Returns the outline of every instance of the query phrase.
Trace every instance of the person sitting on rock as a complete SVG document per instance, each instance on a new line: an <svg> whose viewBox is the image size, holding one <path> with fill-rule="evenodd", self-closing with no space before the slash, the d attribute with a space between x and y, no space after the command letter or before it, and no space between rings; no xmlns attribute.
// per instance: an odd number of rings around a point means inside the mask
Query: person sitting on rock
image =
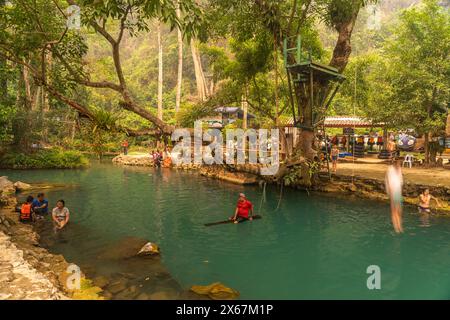
<svg viewBox="0 0 450 320"><path fill-rule="evenodd" d="M26 202L22 204L19 215L19 221L23 223L31 223L35 221L35 217L32 205L34 198L30 195L26 198Z"/></svg>
<svg viewBox="0 0 450 320"><path fill-rule="evenodd" d="M45 197L44 193L38 193L37 196L37 198L33 200L32 205L33 210L35 213L35 214L43 216L48 214L48 202L45 198Z"/></svg>
<svg viewBox="0 0 450 320"><path fill-rule="evenodd" d="M52 218L54 223L55 229L55 231L63 229L68 222L69 220L70 214L69 210L65 205L65 201L63 200L58 200L56 205L57 205L52 211Z"/></svg>

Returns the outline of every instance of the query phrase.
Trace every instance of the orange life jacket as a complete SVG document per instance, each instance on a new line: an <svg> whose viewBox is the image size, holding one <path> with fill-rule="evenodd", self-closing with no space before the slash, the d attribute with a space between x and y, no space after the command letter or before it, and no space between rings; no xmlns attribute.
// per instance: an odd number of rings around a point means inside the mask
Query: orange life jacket
<svg viewBox="0 0 450 320"><path fill-rule="evenodd" d="M27 203L23 203L21 208L20 215L20 219L23 220L30 220L31 218L32 208L32 204Z"/></svg>

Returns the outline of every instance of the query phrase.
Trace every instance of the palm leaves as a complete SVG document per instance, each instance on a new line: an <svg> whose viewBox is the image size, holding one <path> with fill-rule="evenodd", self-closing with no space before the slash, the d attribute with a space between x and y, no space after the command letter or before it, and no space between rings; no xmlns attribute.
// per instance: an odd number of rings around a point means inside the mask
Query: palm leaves
<svg viewBox="0 0 450 320"><path fill-rule="evenodd" d="M117 123L121 116L121 113L113 113L104 109L97 107L92 107L92 117L91 122L92 128L91 126L92 133L96 133L98 129L99 130L110 132L117 131L118 127L118 123Z"/></svg>

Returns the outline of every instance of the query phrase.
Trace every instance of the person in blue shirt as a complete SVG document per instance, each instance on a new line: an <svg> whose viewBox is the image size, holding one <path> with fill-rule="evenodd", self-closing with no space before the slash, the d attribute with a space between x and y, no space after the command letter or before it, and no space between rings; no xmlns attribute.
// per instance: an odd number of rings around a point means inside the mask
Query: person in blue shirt
<svg viewBox="0 0 450 320"><path fill-rule="evenodd" d="M44 215L48 214L48 202L45 198L45 197L44 193L39 193L37 196L37 198L33 200L32 206L35 213L39 215Z"/></svg>

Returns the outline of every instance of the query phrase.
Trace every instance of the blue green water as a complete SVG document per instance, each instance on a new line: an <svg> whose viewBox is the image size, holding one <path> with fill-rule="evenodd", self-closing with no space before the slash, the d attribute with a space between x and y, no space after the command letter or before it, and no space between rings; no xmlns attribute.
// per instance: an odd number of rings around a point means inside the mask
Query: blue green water
<svg viewBox="0 0 450 320"><path fill-rule="evenodd" d="M415 207L404 208L404 235L394 234L390 221L388 204L373 201L302 192L285 188L280 196L280 187L271 186L266 188L266 202L261 203L263 189L257 186L239 186L206 178L195 173L162 169L121 167L98 163L86 170L67 170L3 171L0 175L7 175L13 180L74 184L78 187L48 191L48 197L52 206L58 198L64 198L72 214L65 241L56 243L49 249L65 255L67 259L82 265L89 264L99 270L107 268L98 257L99 253L114 242L128 236L140 237L158 243L162 250L162 262L182 287L219 281L239 291L242 299L413 299L420 298L450 299L450 218L432 217L425 223L416 213ZM221 220L233 214L238 192L245 192L263 218L252 222L205 227L204 223ZM366 284L368 275L365 271L369 265L378 265L381 269L381 290L368 290ZM135 273L146 272L136 268Z"/></svg>

